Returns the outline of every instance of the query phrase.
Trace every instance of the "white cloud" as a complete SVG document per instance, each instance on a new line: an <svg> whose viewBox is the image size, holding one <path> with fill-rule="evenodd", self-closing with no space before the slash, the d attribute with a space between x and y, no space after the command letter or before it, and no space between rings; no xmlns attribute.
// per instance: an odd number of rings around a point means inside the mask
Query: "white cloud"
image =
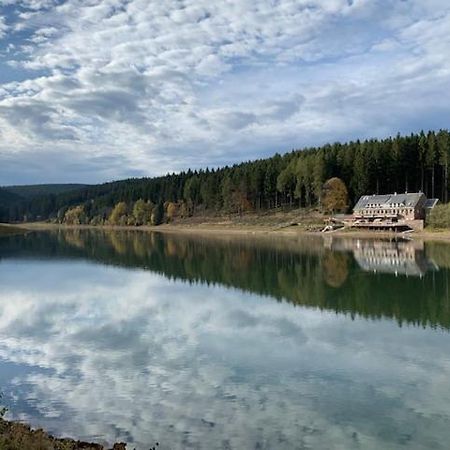
<svg viewBox="0 0 450 450"><path fill-rule="evenodd" d="M423 2L322 0L317 2L287 0L254 2L247 0L213 3L204 1L160 2L143 0L90 2L68 0L60 4L50 1L27 1L9 19L14 30L30 37L11 38L21 51L12 52L6 61L21 74L17 81L0 85L0 120L3 124L0 139L0 155L40 148L57 147L68 155L85 155L87 175L92 148L98 153L120 155L130 162L120 171L112 171L113 176L127 176L127 171L154 174L195 165L213 165L252 157L325 141L412 131L422 128L445 126L443 112L449 112L448 104L434 104L450 86L449 37L450 6L444 1ZM17 135L21 136L21 145L15 144Z"/></svg>
<svg viewBox="0 0 450 450"><path fill-rule="evenodd" d="M5 19L6 18L0 15L0 39L4 38L8 29Z"/></svg>

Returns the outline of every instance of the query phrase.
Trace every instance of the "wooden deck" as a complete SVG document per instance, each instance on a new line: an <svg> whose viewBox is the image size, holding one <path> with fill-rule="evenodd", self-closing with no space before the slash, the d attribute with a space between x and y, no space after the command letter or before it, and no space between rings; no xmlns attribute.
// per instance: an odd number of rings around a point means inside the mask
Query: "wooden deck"
<svg viewBox="0 0 450 450"><path fill-rule="evenodd" d="M363 219L348 215L331 217L327 222L326 230L338 228L339 225L349 228L378 231L403 232L423 229L423 221L393 220L391 218L385 218L384 220L379 218L372 220L365 218Z"/></svg>
<svg viewBox="0 0 450 450"><path fill-rule="evenodd" d="M391 222L393 223L385 222L354 222L349 225L352 229L353 228L372 230L402 232L412 230L414 229L405 222Z"/></svg>

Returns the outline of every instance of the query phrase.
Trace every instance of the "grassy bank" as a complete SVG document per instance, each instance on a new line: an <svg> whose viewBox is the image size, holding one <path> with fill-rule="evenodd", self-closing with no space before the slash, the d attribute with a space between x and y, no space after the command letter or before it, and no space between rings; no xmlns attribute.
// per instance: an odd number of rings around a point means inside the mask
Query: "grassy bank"
<svg viewBox="0 0 450 450"><path fill-rule="evenodd" d="M40 429L35 430L27 425L20 423L7 421L0 418L0 449L3 450L90 450L106 450L111 448L97 444L78 441L70 439L59 439L52 436ZM126 444L115 444L111 450L126 450Z"/></svg>

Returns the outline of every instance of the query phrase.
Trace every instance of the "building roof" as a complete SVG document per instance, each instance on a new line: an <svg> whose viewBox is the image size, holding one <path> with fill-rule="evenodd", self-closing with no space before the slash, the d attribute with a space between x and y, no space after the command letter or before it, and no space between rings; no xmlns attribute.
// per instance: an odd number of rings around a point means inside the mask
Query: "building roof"
<svg viewBox="0 0 450 450"><path fill-rule="evenodd" d="M435 207L438 202L440 200L436 199L427 199L424 205L424 208L429 209L431 209Z"/></svg>
<svg viewBox="0 0 450 450"><path fill-rule="evenodd" d="M366 195L361 197L358 201L354 208L356 210L365 208L376 207L388 207L399 206L414 207L418 204L421 199L425 198L424 193L417 193L387 194L385 195Z"/></svg>

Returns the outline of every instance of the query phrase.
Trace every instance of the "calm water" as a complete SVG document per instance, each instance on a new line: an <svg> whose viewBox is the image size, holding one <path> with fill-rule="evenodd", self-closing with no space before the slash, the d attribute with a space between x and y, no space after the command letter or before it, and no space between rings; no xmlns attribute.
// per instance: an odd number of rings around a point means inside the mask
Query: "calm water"
<svg viewBox="0 0 450 450"><path fill-rule="evenodd" d="M448 449L450 438L450 245L433 243L328 239L284 240L225 238L217 240L136 232L66 231L0 238L0 388L11 411L9 417L47 428L55 434L105 442L125 441L138 449L147 449L158 440L162 449L300 449Z"/></svg>

